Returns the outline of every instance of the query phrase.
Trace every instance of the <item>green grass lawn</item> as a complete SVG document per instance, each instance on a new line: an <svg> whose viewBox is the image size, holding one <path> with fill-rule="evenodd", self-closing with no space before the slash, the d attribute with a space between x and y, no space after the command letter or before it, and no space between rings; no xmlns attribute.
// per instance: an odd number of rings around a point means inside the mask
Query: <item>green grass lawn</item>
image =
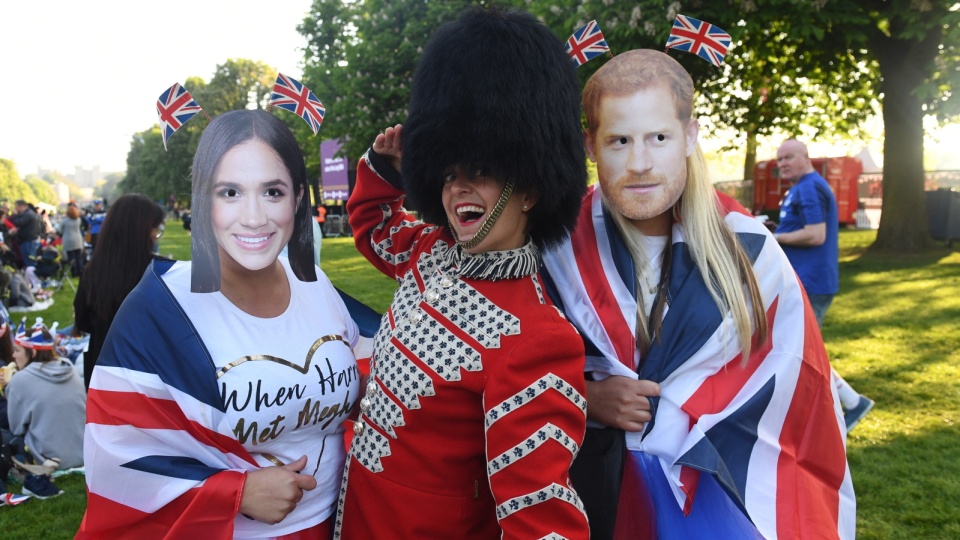
<svg viewBox="0 0 960 540"><path fill-rule="evenodd" d="M850 232L841 233L841 291L824 322L824 339L833 365L858 391L876 400L876 408L848 436L848 457L858 501L858 539L960 538L960 466L956 458L960 443L960 251L944 250L919 255L890 257L863 253L874 237L873 232Z"/></svg>
<svg viewBox="0 0 960 540"><path fill-rule="evenodd" d="M841 291L830 310L824 326L824 339L834 367L858 390L878 402L875 408L848 437L849 462L858 499L858 539L960 539L960 462L955 458L960 447L960 294L960 251L944 249L913 256L886 256L864 252L875 236L875 231L841 231ZM44 501L34 500L20 506L0 508L0 535L4 540L72 538L79 525L86 503L83 476L71 475L55 480L67 492L62 496ZM322 267L335 285L381 312L389 305L395 282L377 273L354 249L351 238L328 238L323 241ZM161 244L161 253L180 259L189 258L189 238L178 223L169 223ZM65 285L49 310L37 313L50 323L70 324L73 290Z"/></svg>

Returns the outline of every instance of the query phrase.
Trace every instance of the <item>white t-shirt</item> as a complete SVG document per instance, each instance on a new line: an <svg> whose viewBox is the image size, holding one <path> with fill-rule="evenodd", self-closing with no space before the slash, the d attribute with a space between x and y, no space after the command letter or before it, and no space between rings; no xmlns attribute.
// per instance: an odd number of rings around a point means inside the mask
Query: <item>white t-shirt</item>
<svg viewBox="0 0 960 540"><path fill-rule="evenodd" d="M641 275L638 281L644 307L647 317L650 316L661 276L663 252L670 238L669 236L656 236L638 235L642 242L647 260L647 265L639 270Z"/></svg>
<svg viewBox="0 0 960 540"><path fill-rule="evenodd" d="M292 533L320 523L332 514L336 504L345 460L343 422L359 398L359 374L352 349L358 340L358 330L333 286L318 267L316 282L301 282L292 272L285 257L280 257L291 287L291 301L284 313L274 318L258 318L241 311L221 293L190 293L190 263L178 262L162 277L195 326L218 369L218 386L226 407L226 416L235 435L262 467L291 463L306 454L308 462L302 473L315 475L318 488L306 492L294 511L278 524L270 525L238 515L235 521L235 538L263 538Z"/></svg>

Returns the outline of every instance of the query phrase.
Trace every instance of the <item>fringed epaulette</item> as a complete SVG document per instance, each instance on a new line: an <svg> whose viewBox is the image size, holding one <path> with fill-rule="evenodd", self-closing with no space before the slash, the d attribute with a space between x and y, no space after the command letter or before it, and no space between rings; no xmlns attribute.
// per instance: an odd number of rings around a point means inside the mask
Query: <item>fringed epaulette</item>
<svg viewBox="0 0 960 540"><path fill-rule="evenodd" d="M531 240L522 247L517 249L502 251L496 251L473 254L467 253L458 245L452 246L445 255L444 266L452 273L462 277L494 281L504 279L514 279L533 275L539 270L541 263L539 249Z"/></svg>

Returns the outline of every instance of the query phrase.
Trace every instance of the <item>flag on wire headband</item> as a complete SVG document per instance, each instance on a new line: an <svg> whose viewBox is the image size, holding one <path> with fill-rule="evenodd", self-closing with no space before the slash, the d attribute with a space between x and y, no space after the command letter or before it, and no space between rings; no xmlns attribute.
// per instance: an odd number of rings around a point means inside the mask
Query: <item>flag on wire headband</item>
<svg viewBox="0 0 960 540"><path fill-rule="evenodd" d="M325 116L325 109L323 105L308 88L298 81L283 74L278 74L270 99L270 104L290 111L302 117L311 128L315 136Z"/></svg>
<svg viewBox="0 0 960 540"><path fill-rule="evenodd" d="M576 66L578 67L592 59L610 50L598 25L594 19L573 33L567 41L566 47L566 51Z"/></svg>
<svg viewBox="0 0 960 540"><path fill-rule="evenodd" d="M162 135L165 151L169 137L186 122L202 110L187 90L178 83L175 83L161 94L157 102L157 109L161 125Z"/></svg>
<svg viewBox="0 0 960 540"><path fill-rule="evenodd" d="M674 48L697 55L714 65L719 67L723 60L731 43L731 38L728 33L716 26L693 18L678 14L674 22L666 45L667 49Z"/></svg>

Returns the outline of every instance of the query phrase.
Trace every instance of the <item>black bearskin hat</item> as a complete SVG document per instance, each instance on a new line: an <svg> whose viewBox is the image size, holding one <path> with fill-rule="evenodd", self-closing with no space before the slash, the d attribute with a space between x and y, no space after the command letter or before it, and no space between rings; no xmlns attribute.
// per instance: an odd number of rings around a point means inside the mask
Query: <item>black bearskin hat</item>
<svg viewBox="0 0 960 540"><path fill-rule="evenodd" d="M414 74L408 116L403 126L402 174L410 208L419 210L426 222L445 224L447 220L441 201L443 172L447 167L460 164L515 183L515 191L535 194L539 200L529 213L529 233L538 247L545 248L561 243L574 226L586 185L586 166L580 112L580 90L574 67L561 41L544 25L523 11L468 8L456 20L440 27L429 40Z"/></svg>

